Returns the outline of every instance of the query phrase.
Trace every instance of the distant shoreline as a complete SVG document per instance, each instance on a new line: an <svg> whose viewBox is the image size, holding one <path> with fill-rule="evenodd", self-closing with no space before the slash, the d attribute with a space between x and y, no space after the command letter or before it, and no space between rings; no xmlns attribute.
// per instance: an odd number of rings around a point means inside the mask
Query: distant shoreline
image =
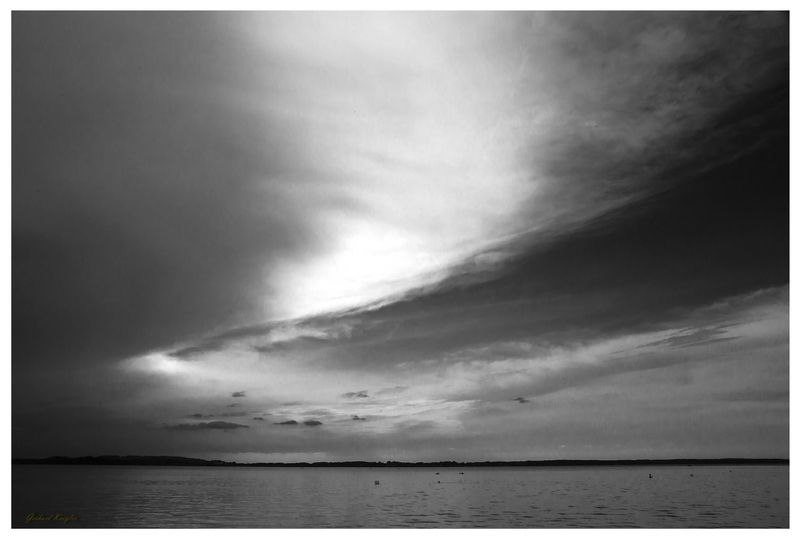
<svg viewBox="0 0 800 540"><path fill-rule="evenodd" d="M453 461L431 462L370 462L364 461L277 463L242 463L169 456L88 456L76 458L61 456L40 459L12 458L12 465L110 465L232 467L326 467L373 468L390 468L411 467L422 468L441 467L454 468L485 467L581 467L635 466L666 466L718 465L723 466L746 465L789 465L789 459L757 459L735 458L707 459L648 459L626 460L564 460L457 462Z"/></svg>

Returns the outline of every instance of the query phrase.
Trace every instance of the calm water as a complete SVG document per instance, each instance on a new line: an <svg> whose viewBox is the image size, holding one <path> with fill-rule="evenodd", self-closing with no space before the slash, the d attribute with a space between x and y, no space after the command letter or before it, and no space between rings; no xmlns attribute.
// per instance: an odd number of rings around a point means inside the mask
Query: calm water
<svg viewBox="0 0 800 540"><path fill-rule="evenodd" d="M13 465L12 470L12 527L122 527L329 528L452 527L527 528L710 527L789 527L789 466L759 466L544 468L387 469L327 468L199 468L189 467ZM48 521L25 523L26 515L75 515L77 520L62 522Z"/></svg>

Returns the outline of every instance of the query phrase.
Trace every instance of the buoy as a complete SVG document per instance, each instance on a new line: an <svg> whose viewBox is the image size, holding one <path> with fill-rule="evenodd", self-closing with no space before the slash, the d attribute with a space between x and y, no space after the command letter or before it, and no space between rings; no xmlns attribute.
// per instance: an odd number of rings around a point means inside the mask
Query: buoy
<svg viewBox="0 0 800 540"><path fill-rule="evenodd" d="M381 483L377 480L374 481L375 485L379 485Z"/></svg>
<svg viewBox="0 0 800 540"><path fill-rule="evenodd" d="M649 474L649 478L652 478L652 474Z"/></svg>

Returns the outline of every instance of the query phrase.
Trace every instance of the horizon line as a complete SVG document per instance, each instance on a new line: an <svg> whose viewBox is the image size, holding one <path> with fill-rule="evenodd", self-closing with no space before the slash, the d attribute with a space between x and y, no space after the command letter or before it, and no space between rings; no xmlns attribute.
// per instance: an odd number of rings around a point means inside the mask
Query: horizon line
<svg viewBox="0 0 800 540"><path fill-rule="evenodd" d="M380 467L439 466L451 467L456 466L547 466L570 465L638 465L725 464L729 465L746 464L789 464L789 458L645 458L611 459L571 459L511 460L457 461L452 460L434 461L375 461L359 460L304 462L241 462L173 456L130 455L72 456L52 456L45 458L12 458L12 464L52 464L57 465L61 464L139 465L224 466L328 466L355 467L376 466Z"/></svg>

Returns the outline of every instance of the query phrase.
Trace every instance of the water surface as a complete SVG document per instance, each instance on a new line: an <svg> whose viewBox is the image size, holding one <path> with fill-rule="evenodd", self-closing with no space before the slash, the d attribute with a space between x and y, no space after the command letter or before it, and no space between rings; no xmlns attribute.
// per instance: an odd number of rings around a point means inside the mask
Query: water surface
<svg viewBox="0 0 800 540"><path fill-rule="evenodd" d="M139 527L308 528L484 527L493 528L600 528L789 527L789 466L546 467L428 468L254 468L68 465L12 465L12 527L42 527ZM76 517L73 521L25 521L28 515Z"/></svg>

